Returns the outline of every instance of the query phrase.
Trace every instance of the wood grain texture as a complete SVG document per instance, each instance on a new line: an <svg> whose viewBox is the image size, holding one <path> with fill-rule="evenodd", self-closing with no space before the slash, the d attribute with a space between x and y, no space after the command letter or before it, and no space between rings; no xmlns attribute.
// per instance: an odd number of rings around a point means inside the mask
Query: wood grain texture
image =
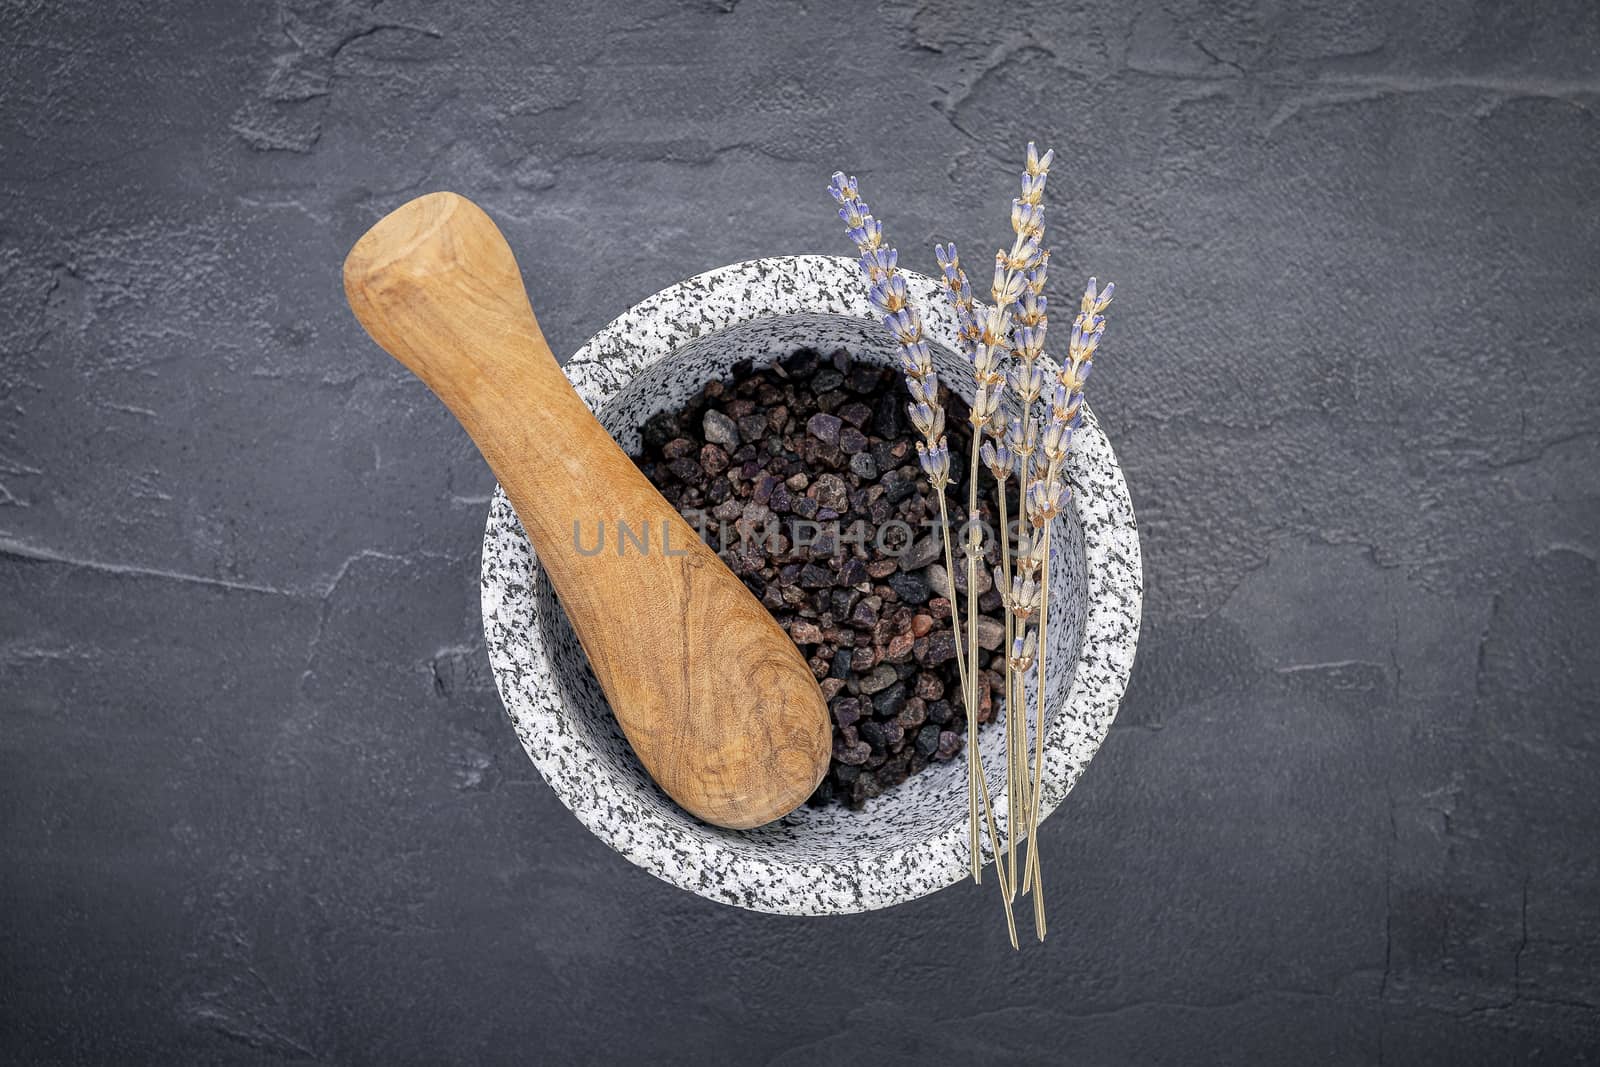
<svg viewBox="0 0 1600 1067"><path fill-rule="evenodd" d="M378 344L420 377L466 428L510 497L622 728L649 773L684 809L709 822L734 829L760 826L792 810L812 792L827 769L832 735L825 701L804 658L771 616L636 468L573 390L542 337L511 250L487 214L463 197L441 191L411 201L384 218L357 242L343 266L346 295L356 316ZM648 532L647 550L618 551L619 524ZM594 555L578 551L575 523L587 552L603 523L606 547Z"/></svg>

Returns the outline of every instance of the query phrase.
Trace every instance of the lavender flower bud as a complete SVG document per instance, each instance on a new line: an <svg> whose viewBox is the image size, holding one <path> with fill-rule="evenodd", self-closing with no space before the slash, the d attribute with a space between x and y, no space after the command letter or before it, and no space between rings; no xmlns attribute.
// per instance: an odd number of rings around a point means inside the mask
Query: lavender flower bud
<svg viewBox="0 0 1600 1067"><path fill-rule="evenodd" d="M1030 617L1038 608L1040 596L1040 586L1032 576L1019 574L1011 579L1009 591L1005 591L1003 582L999 587L1004 591L1008 604L1016 615L1024 619Z"/></svg>
<svg viewBox="0 0 1600 1067"><path fill-rule="evenodd" d="M1072 426L1067 422L1052 418L1047 425L1042 436L1041 451L1052 465L1059 464L1065 457L1070 448Z"/></svg>
<svg viewBox="0 0 1600 1067"><path fill-rule="evenodd" d="M932 446L919 441L916 446L921 467L935 490L942 490L949 480L949 457L946 439L941 435Z"/></svg>
<svg viewBox="0 0 1600 1067"><path fill-rule="evenodd" d="M1113 283L1108 282L1097 298L1093 311L1097 314L1103 312L1112 300L1115 287Z"/></svg>
<svg viewBox="0 0 1600 1067"><path fill-rule="evenodd" d="M1028 284L1031 291L1037 295L1041 295L1047 283L1048 269L1048 262L1050 253L1047 249L1041 253L1038 262L1028 275Z"/></svg>
<svg viewBox="0 0 1600 1067"><path fill-rule="evenodd" d="M1031 669L1037 654L1037 632L1029 627L1025 635L1019 634L1013 640L1007 665L1015 672L1024 673Z"/></svg>
<svg viewBox="0 0 1600 1067"><path fill-rule="evenodd" d="M1071 493L1067 486L1058 482L1053 483L1046 479L1036 479L1028 486L1027 501L1027 508L1030 521L1036 528L1045 526L1063 512Z"/></svg>
<svg viewBox="0 0 1600 1067"><path fill-rule="evenodd" d="M1013 201L1011 220L1014 231L1020 235L1035 237L1042 232L1044 224L1043 209L1036 204L1018 199Z"/></svg>
<svg viewBox="0 0 1600 1067"><path fill-rule="evenodd" d="M1003 438L996 438L981 444L980 457L997 481L1003 482L1008 479L1014 464L1014 456Z"/></svg>
<svg viewBox="0 0 1600 1067"><path fill-rule="evenodd" d="M971 420L975 426L982 428L994 416L998 409L1001 397L1001 387L987 382L979 382L971 407Z"/></svg>
<svg viewBox="0 0 1600 1067"><path fill-rule="evenodd" d="M932 441L940 438L944 429L944 409L922 402L908 405L907 409L912 422L925 439Z"/></svg>
<svg viewBox="0 0 1600 1067"><path fill-rule="evenodd" d="M897 312L906 307L908 300L903 276L896 274L872 286L869 291L869 298L874 306L887 313Z"/></svg>
<svg viewBox="0 0 1600 1067"><path fill-rule="evenodd" d="M884 317L884 325L901 344L909 345L920 341L922 332L920 320L910 309L903 308Z"/></svg>
<svg viewBox="0 0 1600 1067"><path fill-rule="evenodd" d="M1097 283L1095 278L1091 277L1087 284L1080 308L1081 314L1088 316L1097 315L1105 310L1111 301L1114 290L1114 283L1107 283L1104 289L1097 293L1096 287Z"/></svg>
<svg viewBox="0 0 1600 1067"><path fill-rule="evenodd" d="M880 281L895 273L897 262L897 251L893 248L879 248L864 253L859 261L860 270L874 282Z"/></svg>

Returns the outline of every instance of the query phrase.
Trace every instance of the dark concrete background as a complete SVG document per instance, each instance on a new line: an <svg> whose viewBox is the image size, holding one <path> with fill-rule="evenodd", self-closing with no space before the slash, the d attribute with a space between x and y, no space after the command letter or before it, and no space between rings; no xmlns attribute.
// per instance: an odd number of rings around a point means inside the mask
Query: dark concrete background
<svg viewBox="0 0 1600 1067"><path fill-rule="evenodd" d="M0 1030L10 1062L581 1062L1498 1063L1600 1060L1600 362L1600 10L1591 0L1021 5L773 2L117 4L80 2L0 6ZM1013 955L990 887L960 886L880 915L808 920L749 915L667 887L603 848L560 806L520 750L497 702L480 635L475 574L491 476L443 408L360 333L341 299L337 265L364 227L414 193L451 187L483 202L517 248L552 346L565 353L638 298L702 269L761 254L846 250L822 186L836 166L858 174L914 264L931 270L931 242L956 236L979 261L997 239L1026 137L1058 149L1050 190L1060 294L1091 271L1120 285L1092 398L1122 457L1142 523L1148 593L1139 666L1108 743L1046 834L1052 939Z"/></svg>

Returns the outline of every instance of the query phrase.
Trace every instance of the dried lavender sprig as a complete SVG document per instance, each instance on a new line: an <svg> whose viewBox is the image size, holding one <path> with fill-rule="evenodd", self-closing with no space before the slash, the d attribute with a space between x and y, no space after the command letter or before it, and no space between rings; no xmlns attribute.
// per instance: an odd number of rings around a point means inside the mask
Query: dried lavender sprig
<svg viewBox="0 0 1600 1067"><path fill-rule="evenodd" d="M965 545L968 597L966 657L974 667L965 681L964 698L968 713L969 736L976 737L979 694L976 668L977 650L977 611L975 590L983 547L980 528L969 520L977 515L979 468L984 432L996 422L1006 377L1000 363L1010 331L1010 313L1002 307L976 310L952 243L952 252L941 258L948 282L953 273L956 284L946 286L959 315L965 315L966 351L973 366L975 390L969 418L973 428L969 463L968 502L969 527ZM980 755L974 746L968 776L976 780L990 818L990 831L996 853L996 868L1002 884L1008 911L1014 892L1014 853L1009 872L1000 859L1002 846L993 826L992 811ZM1007 744L1007 780L1015 774L1012 746ZM1014 794L1008 786L1008 798Z"/></svg>
<svg viewBox="0 0 1600 1067"><path fill-rule="evenodd" d="M869 284L869 299L884 317L884 324L898 345L900 366L913 400L907 410L923 438L917 445L920 464L936 490L941 493L949 480L948 451L944 431L944 412L938 397L938 383L919 312L910 301L903 278L897 271L897 250L885 243L882 225L870 212L869 205L859 195L856 179L836 171L827 190L840 205L839 214L860 256L858 263Z"/></svg>
<svg viewBox="0 0 1600 1067"><path fill-rule="evenodd" d="M965 541L966 565L966 660L974 667L962 681L962 700L966 707L968 737L978 737L978 606L972 590L978 588L978 561L982 554L982 529L972 521L978 514L978 467L986 427L993 427L997 418L1005 377L998 365L1003 337L1009 325L1004 314L978 308L953 241L948 249L935 246L947 291L959 323L958 340L973 369L974 389L970 417L973 431L966 511L968 518ZM1010 943L1016 948L1016 922L1011 914L1011 900L1016 894L1016 862L1011 862L1010 874L1000 862L1000 839L994 822L994 804L989 796L989 782L978 745L972 743L968 753L968 790L978 790L995 850L995 868L1006 909L1006 925L1013 935ZM952 585L950 600L955 605L954 569L947 565ZM1006 750L1006 774L1012 774L1010 744ZM982 868L974 866L974 881Z"/></svg>
<svg viewBox="0 0 1600 1067"><path fill-rule="evenodd" d="M920 317L907 295L903 279L897 273L897 251L884 243L882 227L860 196L856 180L836 171L827 190L840 205L839 214L861 256L859 264L869 283L869 298L885 316L884 323L899 345L901 366L914 402L909 407L911 418L925 439L917 445L920 461L936 492L940 507L947 574L954 575L945 489L949 480L949 461L944 429L944 411L938 400L937 382ZM978 753L975 712L969 702L969 831L973 880L981 881L981 860L978 815L979 801L972 784L975 779L980 785L991 837L999 848ZM976 656L963 656L957 641L957 666L964 690L976 696ZM1004 869L997 868L1012 946L1018 945ZM979 414L990 418L999 400L987 401L980 388L973 404L975 432L980 429ZM952 623L959 633L959 616L953 587L951 591Z"/></svg>
<svg viewBox="0 0 1600 1067"><path fill-rule="evenodd" d="M948 290L964 326L977 326L978 336L970 341L968 351L978 382L978 399L988 401L989 417L980 422L974 417L974 450L986 425L1003 448L1003 427L994 416L1007 376L1001 369L1001 355L1013 346L1013 315L1028 284L1027 274L1042 262L1043 215L1041 201L1050 152L1041 160L1033 143L1029 143L1021 196L1013 202L1011 219L1014 237L1011 249L996 252L994 277L990 294L994 305L985 313L973 311L973 301L953 245L948 255L941 253L941 266L945 268ZM1016 884L1016 817L1024 775L1019 772L1019 741L1010 668L1005 673L1004 699L1007 708L1008 856L1009 880L1014 891ZM998 462L988 463L999 488L1004 567L1009 574L1009 535L1004 480ZM1037 393L1041 383L1031 366L1011 379L1026 403ZM968 589L975 586L981 544L968 544ZM969 488L969 509L976 510L977 451L972 458L973 483ZM976 656L976 635L973 616L969 614L969 656ZM1007 611L1007 639L1014 633L1013 618ZM976 702L975 679L969 699ZM1000 454L990 445L996 461Z"/></svg>
<svg viewBox="0 0 1600 1067"><path fill-rule="evenodd" d="M936 246L936 255L942 270L946 295L958 316L958 337L963 353L973 365L976 385L971 417L974 428L970 461L969 516L976 515L977 475L980 458L993 470L1000 459L993 442L983 442L986 427L1005 448L998 432L998 409L1005 378L999 367L1000 341L1009 325L1005 315L982 310L975 301L954 241L947 246ZM979 751L969 749L969 797L976 781L988 820L1008 909L1015 892L1016 861L1014 832L1011 836L1006 869L1000 866L1001 844L993 822L992 807ZM975 586L982 543L979 529L969 523L966 545L969 599L965 658L976 665L977 648L975 599L970 592ZM1014 725L1008 712L1007 727L1008 826L1015 826L1016 780ZM969 736L976 736L977 679L975 671L962 679L963 699L968 711ZM1008 521L1003 489L1000 504L1002 531ZM981 455L986 448L990 457Z"/></svg>
<svg viewBox="0 0 1600 1067"><path fill-rule="evenodd" d="M1035 143L1028 143L1020 196L1013 201L1011 216L1014 237L1011 250L997 250L991 298L1011 315L1010 348L1016 359L1008 376L1019 403L1020 417L1012 421L1007 450L1014 454L1019 473L1019 490L1026 488L1028 459L1033 450L1032 406L1043 387L1042 374L1036 364L1044 343L1042 290L1047 271L1048 252L1043 250L1044 218L1042 200L1053 152L1039 156ZM1015 852L1021 821L1017 812L1028 810L1026 755L1026 699L1020 676L1011 668L1012 656L1005 667L1005 698L1007 707L1009 846L1008 853L1012 886L1016 887ZM1026 639L1007 605L1007 645ZM1011 570L1008 550L1002 560L1008 585ZM1002 541L1009 542L1009 529L1002 521ZM1004 483L996 477L1004 507Z"/></svg>
<svg viewBox="0 0 1600 1067"><path fill-rule="evenodd" d="M1070 504L1071 492L1065 481L1065 462L1069 454L1073 432L1081 425L1084 386L1092 369L1092 360L1106 328L1103 313L1113 298L1114 283L1098 291L1095 278L1089 279L1071 335L1067 360L1060 370L1052 396L1048 424L1040 444L1047 464L1043 475L1028 487L1030 521L1043 544L1048 561L1051 521ZM1042 773L1042 737L1045 708L1043 685L1049 597L1047 580L1042 591L1040 606L1040 681L1038 700L1038 733L1035 746L1029 837L1029 860L1024 879L1025 892L1034 891L1036 932L1042 940L1046 930L1042 900L1042 883L1036 845L1040 803L1038 795Z"/></svg>

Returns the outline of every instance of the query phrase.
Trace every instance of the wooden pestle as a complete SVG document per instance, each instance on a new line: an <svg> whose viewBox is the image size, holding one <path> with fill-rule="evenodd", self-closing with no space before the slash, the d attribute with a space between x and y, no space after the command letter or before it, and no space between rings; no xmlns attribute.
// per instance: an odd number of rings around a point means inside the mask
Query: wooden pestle
<svg viewBox="0 0 1600 1067"><path fill-rule="evenodd" d="M357 242L344 263L345 294L358 320L378 344L424 381L467 430L513 503L624 732L647 771L680 806L709 823L740 830L765 824L791 811L811 794L828 767L832 733L826 704L807 662L775 620L636 468L573 390L542 337L511 250L492 220L467 198L441 191L414 199L382 219ZM621 553L620 523L649 532L646 551L630 541ZM606 531L603 551L592 552L598 524Z"/></svg>

